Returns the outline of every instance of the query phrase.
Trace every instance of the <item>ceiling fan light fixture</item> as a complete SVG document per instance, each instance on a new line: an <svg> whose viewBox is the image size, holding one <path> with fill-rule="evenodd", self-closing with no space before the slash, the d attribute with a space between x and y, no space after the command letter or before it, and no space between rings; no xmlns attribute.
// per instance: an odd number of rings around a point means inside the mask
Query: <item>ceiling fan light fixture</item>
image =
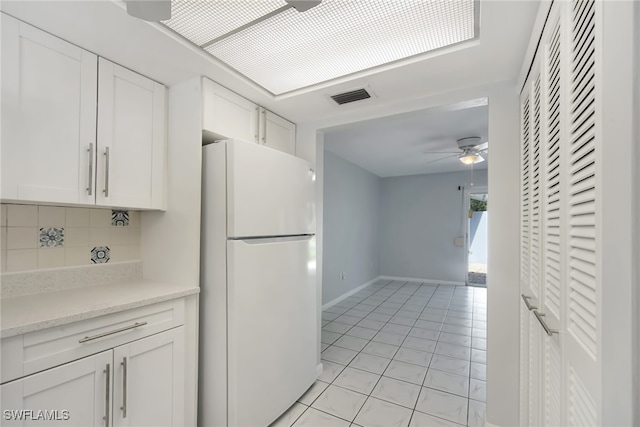
<svg viewBox="0 0 640 427"><path fill-rule="evenodd" d="M461 154L460 153L459 159L463 164L468 165L480 163L484 161L485 159L478 153L471 151L466 150L466 151Z"/></svg>

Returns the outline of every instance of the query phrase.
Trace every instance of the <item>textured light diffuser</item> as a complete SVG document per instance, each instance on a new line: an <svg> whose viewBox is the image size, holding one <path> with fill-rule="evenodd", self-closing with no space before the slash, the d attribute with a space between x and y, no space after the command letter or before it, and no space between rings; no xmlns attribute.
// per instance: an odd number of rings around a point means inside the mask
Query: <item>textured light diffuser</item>
<svg viewBox="0 0 640 427"><path fill-rule="evenodd" d="M226 37L205 48L209 53L274 94L281 94L461 42L475 37L474 0L419 1L415 0L324 0L321 4L303 13L290 9ZM196 7L190 6L188 13L173 18L166 24L198 45L202 45L220 35L214 35L204 22L217 26L213 21L186 16L195 12ZM209 16L216 16L217 3L228 13L236 5L241 10L254 10L249 5L256 8L269 6L263 15L281 6L283 2L271 1L206 2ZM234 24L237 28L250 18L247 12L238 12ZM181 21L181 28L191 29L189 33L170 23ZM194 31L189 22L200 27ZM176 11L178 4L193 2L174 2Z"/></svg>
<svg viewBox="0 0 640 427"><path fill-rule="evenodd" d="M251 22L288 4L283 0L172 0L171 5L171 19L162 23L197 45L202 45L214 39Z"/></svg>

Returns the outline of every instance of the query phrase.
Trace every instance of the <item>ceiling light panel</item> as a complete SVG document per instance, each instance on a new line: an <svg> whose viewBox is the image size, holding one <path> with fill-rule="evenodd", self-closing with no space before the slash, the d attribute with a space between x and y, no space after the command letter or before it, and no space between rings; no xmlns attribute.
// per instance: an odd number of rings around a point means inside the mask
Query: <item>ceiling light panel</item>
<svg viewBox="0 0 640 427"><path fill-rule="evenodd" d="M417 55L474 38L476 25L474 11L476 0L324 0L316 7L301 13L292 8L279 11L287 4L285 0L172 0L172 19L163 23L170 28L204 49L212 55L274 94L278 95Z"/></svg>
<svg viewBox="0 0 640 427"><path fill-rule="evenodd" d="M171 19L162 23L190 41L199 46L253 21L282 7L287 5L286 0L171 0Z"/></svg>

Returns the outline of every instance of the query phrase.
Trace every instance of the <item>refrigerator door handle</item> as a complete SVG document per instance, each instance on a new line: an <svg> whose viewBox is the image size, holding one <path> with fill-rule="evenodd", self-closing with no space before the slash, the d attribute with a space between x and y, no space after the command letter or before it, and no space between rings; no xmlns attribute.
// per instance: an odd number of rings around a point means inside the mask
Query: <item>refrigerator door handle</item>
<svg viewBox="0 0 640 427"><path fill-rule="evenodd" d="M301 241L309 240L314 237L314 234L304 234L302 235L281 236L261 237L250 237L230 238L229 241L240 241L246 244L252 245L265 244L281 243Z"/></svg>

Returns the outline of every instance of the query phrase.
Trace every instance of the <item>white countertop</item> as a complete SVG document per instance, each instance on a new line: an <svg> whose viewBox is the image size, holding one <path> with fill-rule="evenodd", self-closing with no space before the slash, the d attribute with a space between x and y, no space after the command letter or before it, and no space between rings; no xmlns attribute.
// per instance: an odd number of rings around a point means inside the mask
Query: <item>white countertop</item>
<svg viewBox="0 0 640 427"><path fill-rule="evenodd" d="M113 284L76 288L44 293L4 298L0 299L0 337L5 338L39 330L83 320L194 294L199 293L199 287L187 287L183 285L169 284L139 279Z"/></svg>

